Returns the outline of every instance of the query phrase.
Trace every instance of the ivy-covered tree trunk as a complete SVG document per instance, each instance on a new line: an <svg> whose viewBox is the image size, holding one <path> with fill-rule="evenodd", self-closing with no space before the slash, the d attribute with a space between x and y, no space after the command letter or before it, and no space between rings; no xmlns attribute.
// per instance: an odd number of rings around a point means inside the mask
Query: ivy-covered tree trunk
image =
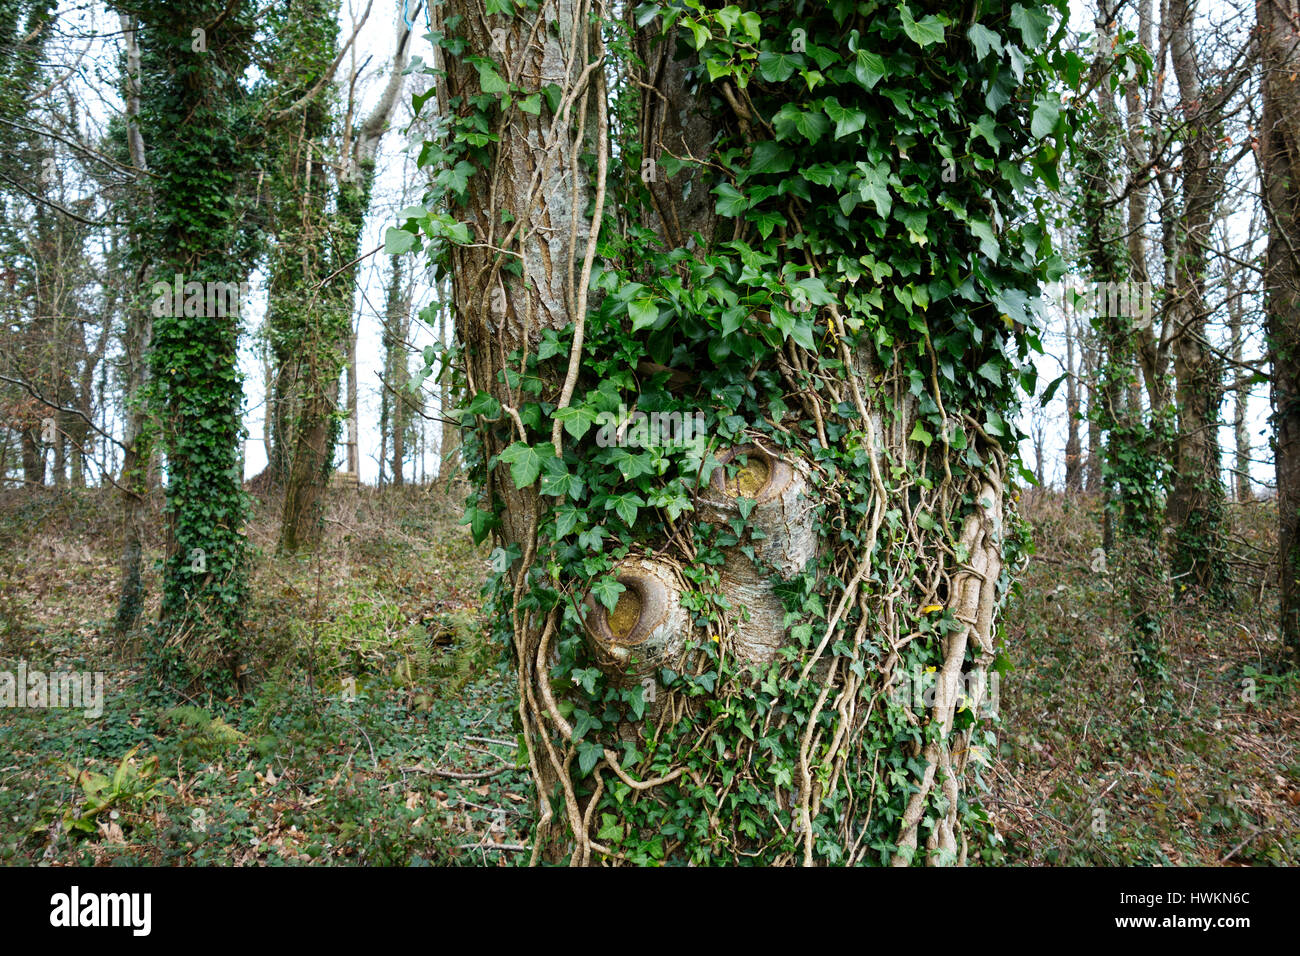
<svg viewBox="0 0 1300 956"><path fill-rule="evenodd" d="M337 378L338 357L329 355L330 335L322 335L322 326L339 320L326 312L319 286L332 262L328 214L338 173L329 141L337 123L337 100L331 80L336 65L338 0L296 0L268 11L270 40L267 58L272 90L268 137L271 169L267 188L271 227L275 238L270 253L268 303L265 337L272 364L272 388L268 398L268 426L272 442L268 468L272 483L283 488L288 482L307 394L316 390L321 378L327 391L331 365Z"/></svg>
<svg viewBox="0 0 1300 956"><path fill-rule="evenodd" d="M1145 269L1144 245L1124 238L1123 218L1115 203L1120 185L1113 178L1126 137L1107 74L1118 66L1107 23L1095 23L1100 51L1093 65L1098 108L1081 141L1078 153L1079 200L1077 206L1083 259L1094 288L1092 321L1100 351L1095 378L1098 403L1089 411L1103 436L1102 478L1105 507L1103 531L1104 562L1091 564L1096 573L1107 573L1127 612L1130 658L1138 676L1157 686L1164 677L1161 606L1169 585L1161 543L1167 478L1168 408L1155 403L1144 417L1138 384L1139 352L1149 332L1151 302L1135 304L1134 254L1140 268ZM1116 298L1109 296L1112 289L1129 290Z"/></svg>
<svg viewBox="0 0 1300 956"><path fill-rule="evenodd" d="M1269 232L1266 279L1268 333L1272 371L1279 526L1279 579L1282 640L1293 658L1300 666L1300 84L1296 81L1300 65L1296 16L1280 5L1261 3L1258 12L1263 68L1263 112L1260 134L1260 155Z"/></svg>
<svg viewBox="0 0 1300 956"><path fill-rule="evenodd" d="M150 290L153 329L150 376L165 462L168 539L164 571L160 640L154 660L166 678L185 683L199 679L217 688L237 680L246 585L245 501L239 469L242 387L237 364L238 308L216 307L216 289L237 288L247 277L255 249L255 236L245 216L255 154L250 147L249 100L239 82L249 62L254 28L253 9L238 0L166 0L121 8L137 17L141 65L140 131L148 148L154 201L149 220L142 224L143 256L158 281Z"/></svg>
<svg viewBox="0 0 1300 956"><path fill-rule="evenodd" d="M439 415L442 419L438 445L438 464L436 480L439 487L446 489L453 476L460 470L461 433L452 414L458 392L453 381L454 375L447 357L455 346L455 332L450 322L449 308L441 308L438 317L438 340L442 350L439 359Z"/></svg>
<svg viewBox="0 0 1300 956"><path fill-rule="evenodd" d="M1181 177L1183 205L1179 229L1179 246L1172 279L1170 321L1176 330L1173 359L1178 415L1168 516L1175 529L1171 563L1174 576L1197 588L1209 600L1221 604L1231 598L1231 580L1225 541L1227 530L1218 432L1223 391L1223 367L1206 338L1209 311L1205 299L1205 274L1212 216L1221 191L1223 175L1216 155L1222 118L1217 114L1218 93L1205 96L1192 37L1196 0L1172 0L1169 11L1171 58L1178 83L1182 115L1188 123L1184 136Z"/></svg>
<svg viewBox="0 0 1300 956"><path fill-rule="evenodd" d="M375 177L377 148L391 118L402 84L409 30L402 27L398 32L397 47L389 79L377 105L361 122L351 126L352 106L345 123L334 208L318 219L322 236L309 305L295 342L298 368L295 378L298 395L290 443L290 457L282 517L280 547L288 552L316 544L320 536L319 505L330 475L339 431L338 402L341 369L348 367L350 393L355 372L355 358L350 347L355 281L360 237L369 208Z"/></svg>
<svg viewBox="0 0 1300 956"><path fill-rule="evenodd" d="M1019 529L1009 522L1016 385L1032 387L1033 295L1051 252L1046 232L1019 200L1030 169L1049 177L1068 125L1046 81L1054 7L993 4L974 22L964 6L875 8L771 0L741 8L640 8L621 23L600 3L572 0L490 17L481 0L455 0L436 9L447 136L421 157L438 170L425 210L388 235L390 251L426 243L451 276L467 381L466 456L478 483L466 517L477 536L493 535L499 622L517 664L520 726L540 800L533 859L570 862L951 863L997 855L967 781L989 762L998 608L1021 552Z"/></svg>

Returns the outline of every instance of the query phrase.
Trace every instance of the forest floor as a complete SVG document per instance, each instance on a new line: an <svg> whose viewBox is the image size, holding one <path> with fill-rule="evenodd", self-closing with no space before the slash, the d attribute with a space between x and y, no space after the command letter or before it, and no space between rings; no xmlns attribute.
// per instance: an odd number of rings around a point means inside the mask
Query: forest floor
<svg viewBox="0 0 1300 956"><path fill-rule="evenodd" d="M0 494L0 671L104 672L103 714L90 720L79 710L0 708L0 863L296 865L308 863L514 865L526 861L533 785L518 763L512 721L514 685L479 611L488 558L457 522L460 509L435 493L412 488L331 492L326 545L309 559L275 555L276 503L257 500L250 535L255 548L248 612L253 688L243 700L196 700L179 707L145 683L140 663L112 644L107 631L116 609L120 531L115 497L100 491L10 491ZM1042 493L1023 503L1038 549L1004 618L1010 671L999 681L1000 752L982 781L1002 860L1015 864L1297 864L1300 855L1300 679L1276 675L1280 652L1271 622L1277 604L1267 580L1275 511L1268 502L1232 507L1242 597L1235 609L1211 613L1189 601L1170 603L1165 634L1170 677L1162 700L1144 699L1125 654L1124 624L1109 575L1091 571L1101 532L1097 503ZM156 602L157 572L145 581Z"/></svg>

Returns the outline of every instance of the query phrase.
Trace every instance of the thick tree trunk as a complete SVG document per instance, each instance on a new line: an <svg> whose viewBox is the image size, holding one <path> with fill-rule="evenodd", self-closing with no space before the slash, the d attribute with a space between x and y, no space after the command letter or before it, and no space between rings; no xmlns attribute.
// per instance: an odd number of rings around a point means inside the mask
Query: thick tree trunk
<svg viewBox="0 0 1300 956"><path fill-rule="evenodd" d="M280 547L287 552L295 552L302 546L315 544L319 538L319 516L320 502L333 453L335 425L332 416L337 404L338 380L335 376L332 392L313 391L302 404L301 414L303 423L296 431L290 471L285 489ZM308 375L319 375L310 364L304 368ZM322 387L328 388L323 376L318 380Z"/></svg>
<svg viewBox="0 0 1300 956"><path fill-rule="evenodd" d="M1300 666L1300 81L1300 51L1297 36L1300 19L1287 5L1261 0L1257 7L1263 65L1263 114L1260 132L1260 154L1266 210L1270 227L1266 261L1267 315L1270 352L1273 366L1272 393L1274 409L1276 469L1278 486L1280 619L1283 642L1296 663Z"/></svg>
<svg viewBox="0 0 1300 956"><path fill-rule="evenodd" d="M525 463L586 459L599 440L568 435L561 415L598 376L582 367L589 320L608 333L608 298L587 304L596 233L611 226L603 215L610 148L599 5L563 0L507 18L489 17L484 0L458 0L435 8L437 33L455 16L453 56L442 49L441 103L473 104L488 84L540 109L466 107L463 121L492 117L493 146L471 153L478 164L452 210L470 224L469 242L452 243L446 257L475 423L472 453L484 485L474 513L493 520L520 692L519 719L540 803L534 856L580 864L626 859L612 844L625 836L618 813L682 807L698 811L689 824L663 828L666 859L704 861L721 852L773 862L961 862L968 850L962 782L967 762L982 760L973 714L984 702L996 634L993 618L1004 583L1004 461L991 406L946 407L939 377L950 371L951 355L937 354L938 316L900 325L898 344L848 333L858 304L848 285L811 306L790 291L789 305L821 323L812 348L778 334L765 364L711 387L742 390L758 380L782 397L770 424L758 417L712 450L724 467L696 484L681 513L665 519L664 506L607 496L608 523L628 535L575 544L555 529L557 511L590 508L571 484L558 492ZM641 178L651 210L632 204L624 224L632 245L671 249L670 281L689 279L734 302L744 254L729 242L758 235L739 218L719 212L715 189L729 184L712 162L726 143L752 143L767 136L745 93L726 77L711 84L697 58L653 17L649 29L633 28L641 69L629 87L640 91ZM707 409L729 407L695 380L728 357L697 333L667 342L683 349L682 368L636 359L613 387L635 403L651 378ZM576 570L577 554L612 566L613 606L597 593L597 580L561 580L560 561ZM934 676L933 699L897 702L895 691L925 660ZM821 451L856 449L856 489L839 485ZM1005 325L990 300L971 306L966 321L986 323L990 343ZM597 708L578 689L597 682L633 709ZM567 361L531 361L549 335L570 345ZM703 733L664 756L650 754L666 737L699 726ZM791 276L827 271L812 252L790 261ZM745 315L758 341L780 304ZM683 761L703 751L717 758L701 773ZM855 496L855 511L837 511L837 488ZM905 363L920 355L920 396ZM693 561L713 535L721 536L706 563ZM750 808L737 809L741 784L753 791ZM830 13L818 11L823 37L831 34ZM728 722L738 714L757 715L745 728ZM766 776L777 755L789 772ZM585 152L594 154L594 180L582 165ZM696 160L669 176L670 161ZM813 604L823 612L794 627Z"/></svg>
<svg viewBox="0 0 1300 956"><path fill-rule="evenodd" d="M250 6L237 0L171 0L118 7L137 17L142 77L148 77L142 96L139 127L148 145L154 207L137 211L144 260L154 267L151 374L165 461L168 526L160 625L151 661L156 678L174 688L204 686L232 690L239 687L246 588L245 500L238 470L243 392L238 369L239 309L191 308L157 279L165 277L238 289L252 267L256 244L246 207L254 153L239 137L246 129L248 96L242 85L256 28Z"/></svg>

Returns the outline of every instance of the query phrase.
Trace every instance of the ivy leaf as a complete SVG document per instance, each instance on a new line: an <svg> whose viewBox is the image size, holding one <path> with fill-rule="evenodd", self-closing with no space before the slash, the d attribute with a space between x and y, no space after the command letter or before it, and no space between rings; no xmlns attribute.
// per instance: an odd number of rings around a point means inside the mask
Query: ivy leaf
<svg viewBox="0 0 1300 956"><path fill-rule="evenodd" d="M624 828L615 814L601 813L601 819L602 825L597 834L598 840L608 844L617 844L622 842L624 835ZM640 692L641 686L637 685L636 690ZM637 719L640 719L640 714L637 714Z"/></svg>
<svg viewBox="0 0 1300 956"><path fill-rule="evenodd" d="M729 5L717 11L715 15L717 20L723 27L726 35L730 35L740 18L741 12L739 7L735 5Z"/></svg>
<svg viewBox="0 0 1300 956"><path fill-rule="evenodd" d="M925 429L924 425L919 420L915 422L913 430L909 436L909 440L922 442L928 450L933 440L933 436L929 431Z"/></svg>
<svg viewBox="0 0 1300 956"><path fill-rule="evenodd" d="M984 429L987 434L994 437L1004 437L1008 435L1008 430L1005 422L1001 415L995 411L989 411L984 424Z"/></svg>
<svg viewBox="0 0 1300 956"><path fill-rule="evenodd" d="M864 111L844 107L833 97L827 97L824 103L825 111L832 121L836 123L834 138L838 140L843 137L859 131L865 126L867 116Z"/></svg>
<svg viewBox="0 0 1300 956"><path fill-rule="evenodd" d="M883 163L874 167L869 166L865 163L858 162L857 167L863 178L859 188L859 194L864 201L870 201L874 203L878 214L882 219L888 217L892 208L893 200L886 183L887 168Z"/></svg>
<svg viewBox="0 0 1300 956"><path fill-rule="evenodd" d="M750 174L766 173L777 174L789 171L794 166L794 152L774 141L766 140L754 147L749 169Z"/></svg>
<svg viewBox="0 0 1300 956"><path fill-rule="evenodd" d="M789 54L766 51L758 54L758 64L760 73L766 81L773 83L785 82L803 65L803 57L796 54Z"/></svg>
<svg viewBox="0 0 1300 956"><path fill-rule="evenodd" d="M986 114L970 125L972 137L976 135L983 137L993 149L995 154L999 151L1001 144L997 136L997 122L991 114Z"/></svg>
<svg viewBox="0 0 1300 956"><path fill-rule="evenodd" d="M705 44L707 44L712 37L710 31L704 26L698 22L692 19L684 19L682 22L691 30L693 37L694 47L696 51L701 50Z"/></svg>
<svg viewBox="0 0 1300 956"><path fill-rule="evenodd" d="M603 756L604 752L602 745L586 740L580 740L577 745L579 765L582 775L587 776Z"/></svg>
<svg viewBox="0 0 1300 956"><path fill-rule="evenodd" d="M545 86L541 91L546 98L548 106L552 114L557 113L561 102L563 92L559 84L551 83Z"/></svg>
<svg viewBox="0 0 1300 956"><path fill-rule="evenodd" d="M388 227L385 233L384 242L384 253L390 255L400 255L410 250L416 242L416 236L410 232L392 227Z"/></svg>
<svg viewBox="0 0 1300 956"><path fill-rule="evenodd" d="M921 210L906 209L898 211L897 216L908 230L910 242L924 246L929 240L926 230L928 218L927 212ZM924 308L925 303L921 303Z"/></svg>
<svg viewBox="0 0 1300 956"><path fill-rule="evenodd" d="M970 225L971 232L980 239L980 248L982 253L992 260L996 261L1001 250L991 224L984 220L971 220Z"/></svg>
<svg viewBox="0 0 1300 956"><path fill-rule="evenodd" d="M627 307L629 317L632 323L632 330L637 331L658 321L659 313L658 305L653 299L643 298L628 302Z"/></svg>
<svg viewBox="0 0 1300 956"><path fill-rule="evenodd" d="M541 103L540 94L535 93L519 101L519 108L524 112L533 115L540 115L541 109Z"/></svg>
<svg viewBox="0 0 1300 956"><path fill-rule="evenodd" d="M612 576L607 575L598 579L591 589L594 596L611 612L615 609L618 599L618 595L625 591L626 587Z"/></svg>
<svg viewBox="0 0 1300 956"><path fill-rule="evenodd" d="M856 55L856 62L854 66L854 74L859 83L869 91L888 73L883 57L878 54L860 49Z"/></svg>
<svg viewBox="0 0 1300 956"><path fill-rule="evenodd" d="M1060 104L1058 98L1051 96L1041 96L1036 99L1031 124L1031 132L1035 138L1041 139L1055 130L1058 121L1060 112Z"/></svg>
<svg viewBox="0 0 1300 956"><path fill-rule="evenodd" d="M723 182L712 191L719 197L715 209L719 215L734 218L743 214L750 207L750 200L730 183Z"/></svg>
<svg viewBox="0 0 1300 956"><path fill-rule="evenodd" d="M497 72L491 61L477 60L474 64L479 74L480 88L483 93L491 95L503 94L509 92L509 85Z"/></svg>
<svg viewBox="0 0 1300 956"><path fill-rule="evenodd" d="M1051 24L1051 16L1046 10L1039 8L1028 9L1017 3L1012 6L1010 18L1011 23L1019 29L1026 45L1029 50L1033 50L1042 44L1046 37L1047 30Z"/></svg>
<svg viewBox="0 0 1300 956"><path fill-rule="evenodd" d="M576 440L580 440L596 421L598 416L597 411L589 406L583 405L575 406L571 405L557 410L552 417L561 422L566 432Z"/></svg>
<svg viewBox="0 0 1300 956"><path fill-rule="evenodd" d="M625 523L630 527L634 525L639 508L644 507L646 503L642 496L629 492L621 495L611 496L607 499L605 506L606 510L614 510Z"/></svg>
<svg viewBox="0 0 1300 956"><path fill-rule="evenodd" d="M923 48L938 42L942 42L945 34L944 23L938 16L928 15L919 22L915 21L909 8L906 4L900 4L899 9L905 34Z"/></svg>
<svg viewBox="0 0 1300 956"><path fill-rule="evenodd" d="M1069 376L1068 372L1059 376L1050 383L1045 389L1040 399L1040 405L1046 407L1051 401L1062 382Z"/></svg>
<svg viewBox="0 0 1300 956"><path fill-rule="evenodd" d="M718 58L711 58L706 61L706 65L709 75L710 81L716 82L721 77L732 75L735 71L734 67L729 61Z"/></svg>
<svg viewBox="0 0 1300 956"><path fill-rule="evenodd" d="M510 465L511 476L516 488L521 490L532 485L537 479L540 473L543 460L539 450L546 451L549 457L555 457L554 447L547 443L533 447L521 442L515 442L499 454L499 460Z"/></svg>
<svg viewBox="0 0 1300 956"><path fill-rule="evenodd" d="M798 290L812 305L829 305L835 303L835 297L830 293L822 279L817 277L807 277L791 283L792 290Z"/></svg>
<svg viewBox="0 0 1300 956"><path fill-rule="evenodd" d="M740 330L749 310L739 305L723 311L721 318L721 332L723 337L729 336Z"/></svg>
<svg viewBox="0 0 1300 956"><path fill-rule="evenodd" d="M556 457L547 460L546 466L542 475L540 490L542 494L561 498L566 497L577 500L582 498L585 488L585 484L581 477L568 471L560 458Z"/></svg>
<svg viewBox="0 0 1300 956"><path fill-rule="evenodd" d="M787 103L773 118L773 126L779 139L790 139L795 133L812 143L816 143L829 131L830 121L822 111L806 112L791 104Z"/></svg>
<svg viewBox="0 0 1300 956"><path fill-rule="evenodd" d="M602 729L603 725L601 721L585 710L578 708L574 712L573 736L575 740L581 740L588 730L597 730Z"/></svg>
<svg viewBox="0 0 1300 956"><path fill-rule="evenodd" d="M492 525L494 516L491 511L481 509L470 503L459 524L466 525L470 527L475 545L481 544L486 538Z"/></svg>
<svg viewBox="0 0 1300 956"><path fill-rule="evenodd" d="M578 533L578 547L588 552L599 553L602 549L602 539L607 536L608 532L603 525L596 525Z"/></svg>
<svg viewBox="0 0 1300 956"><path fill-rule="evenodd" d="M500 416L502 409L500 402L489 393L480 390L460 413L462 417L481 415L490 420L494 420Z"/></svg>
<svg viewBox="0 0 1300 956"><path fill-rule="evenodd" d="M765 240L771 235L775 228L786 223L784 215L775 211L761 211L751 215L747 218L757 226L760 236Z"/></svg>
<svg viewBox="0 0 1300 956"><path fill-rule="evenodd" d="M442 171L438 176L438 182L450 192L461 197L467 189L469 180L476 168L469 161L461 160L454 167Z"/></svg>
<svg viewBox="0 0 1300 956"><path fill-rule="evenodd" d="M977 370L977 374L999 386L1002 386L1002 374L1000 369L991 360L986 362Z"/></svg>
<svg viewBox="0 0 1300 956"><path fill-rule="evenodd" d="M976 50L977 59L982 60L992 49L1000 55L1004 52L1001 37L995 32L979 23L974 23L968 31L968 36Z"/></svg>
<svg viewBox="0 0 1300 956"><path fill-rule="evenodd" d="M832 164L818 164L800 170L800 175L808 181L820 186L832 186L838 188L842 187L847 180L847 174L846 167Z"/></svg>
<svg viewBox="0 0 1300 956"><path fill-rule="evenodd" d="M635 454L622 447L609 448L606 454L606 460L617 466L625 480L631 480L645 474L650 474L654 471L651 455L643 452ZM637 424L633 424L627 434L631 437L637 428ZM641 424L647 419L640 419Z"/></svg>
<svg viewBox="0 0 1300 956"><path fill-rule="evenodd" d="M572 506L567 506L556 511L556 537L561 539L568 535L576 526L580 516L578 509Z"/></svg>

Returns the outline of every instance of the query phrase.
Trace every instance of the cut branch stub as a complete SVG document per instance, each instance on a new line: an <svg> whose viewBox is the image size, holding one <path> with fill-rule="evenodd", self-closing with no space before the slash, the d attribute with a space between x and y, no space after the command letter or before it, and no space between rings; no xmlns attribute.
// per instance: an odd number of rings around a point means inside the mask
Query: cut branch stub
<svg viewBox="0 0 1300 956"><path fill-rule="evenodd" d="M613 576L625 588L613 610L609 611L591 592L587 596L587 635L598 665L605 673L635 680L650 674L659 666L675 661L684 648L689 628L689 616L681 601L681 586L674 566L667 561L634 556L621 562L614 569Z"/></svg>
<svg viewBox="0 0 1300 956"><path fill-rule="evenodd" d="M717 458L725 466L714 471L699 505L701 519L726 527L742 515L740 499L754 501L745 524L757 563L737 545L725 550L725 562L720 575L720 588L733 607L748 612L748 620L737 620L732 631L738 658L756 663L772 661L785 638L784 608L772 589L771 572L787 581L806 569L816 553L818 539L810 473L806 464L797 458L780 457L753 443L723 451ZM734 461L740 466L729 476L727 466Z"/></svg>

